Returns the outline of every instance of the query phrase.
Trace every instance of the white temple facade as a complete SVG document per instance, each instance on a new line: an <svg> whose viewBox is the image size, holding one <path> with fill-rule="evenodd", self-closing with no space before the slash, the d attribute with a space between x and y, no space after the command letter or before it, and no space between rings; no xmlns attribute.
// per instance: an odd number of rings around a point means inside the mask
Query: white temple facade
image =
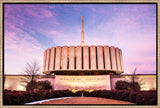
<svg viewBox="0 0 160 108"><path fill-rule="evenodd" d="M103 89L110 90L111 88L110 75L119 75L124 72L123 68L123 64L122 51L118 47L103 45L105 46L99 45L96 46L94 45L89 46L85 44L84 39L84 38L83 15L82 18L82 24L81 41L80 45L76 46L58 46L49 48L44 51L43 69L43 73L47 75L53 75L55 76L54 83L55 81L54 88L56 90L61 90L70 89L68 90L76 89L80 90L89 89Z"/></svg>
<svg viewBox="0 0 160 108"><path fill-rule="evenodd" d="M85 45L83 46L64 46L60 47L60 46L49 48L45 50L44 55L43 69L43 73L48 74L54 73L54 71L57 75L59 70L59 72L63 71L67 71L67 72L71 71L71 72L76 70L81 72L83 71L85 75L85 72L90 72L95 71L100 72L100 70L107 73L114 74L119 74L123 73L123 64L122 53L121 49L118 48L113 46L110 47L106 45L104 46L99 45L97 46L93 46L95 45L89 46Z"/></svg>

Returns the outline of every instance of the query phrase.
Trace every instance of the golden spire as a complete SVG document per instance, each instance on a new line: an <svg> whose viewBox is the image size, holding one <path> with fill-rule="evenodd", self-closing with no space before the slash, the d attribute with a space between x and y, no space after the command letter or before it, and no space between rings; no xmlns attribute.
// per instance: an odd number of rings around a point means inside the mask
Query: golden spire
<svg viewBox="0 0 160 108"><path fill-rule="evenodd" d="M85 45L84 41L84 37L83 24L83 15L82 17L82 26L81 39L81 44L82 46Z"/></svg>

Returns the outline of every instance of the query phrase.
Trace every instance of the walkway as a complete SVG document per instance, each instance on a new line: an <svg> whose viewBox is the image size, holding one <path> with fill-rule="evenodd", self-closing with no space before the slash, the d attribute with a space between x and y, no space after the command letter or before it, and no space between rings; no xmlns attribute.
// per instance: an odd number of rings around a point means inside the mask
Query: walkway
<svg viewBox="0 0 160 108"><path fill-rule="evenodd" d="M73 97L71 98L57 99L50 100L38 103L34 103L37 104L135 104L133 103L128 102L117 100L104 98L92 97Z"/></svg>

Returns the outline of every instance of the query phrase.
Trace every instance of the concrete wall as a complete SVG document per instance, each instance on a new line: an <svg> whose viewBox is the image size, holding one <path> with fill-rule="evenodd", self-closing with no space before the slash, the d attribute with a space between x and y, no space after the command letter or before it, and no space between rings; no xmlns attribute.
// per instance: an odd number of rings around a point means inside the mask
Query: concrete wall
<svg viewBox="0 0 160 108"><path fill-rule="evenodd" d="M50 48L48 48L46 52L46 62L45 71L48 71L49 69L50 57Z"/></svg>
<svg viewBox="0 0 160 108"><path fill-rule="evenodd" d="M70 46L69 51L69 68L70 70L74 70L75 62L75 47L74 46Z"/></svg>
<svg viewBox="0 0 160 108"><path fill-rule="evenodd" d="M136 75L136 78L139 80L137 80L139 83L141 87L141 90L156 90L156 75ZM132 75L112 75L111 78L111 89L114 89L115 87L116 82L120 80L125 81L126 81L130 82L132 77Z"/></svg>
<svg viewBox="0 0 160 108"><path fill-rule="evenodd" d="M46 71L48 70L45 70L46 64L46 54L47 50L45 50L44 53L43 66L43 72Z"/></svg>
<svg viewBox="0 0 160 108"><path fill-rule="evenodd" d="M96 61L96 49L94 45L93 44L90 48L90 59L91 69L95 70L97 66Z"/></svg>
<svg viewBox="0 0 160 108"><path fill-rule="evenodd" d="M5 78L4 85L4 89L13 90L18 90L25 91L25 90L24 86L20 85L22 84L21 82L21 78L23 78L23 76L17 75L18 76L14 75L6 75ZM139 78L138 82L139 80L139 83L144 83L142 84L141 85L141 90L156 90L156 75L136 75L138 76L135 76ZM109 84L111 89L114 89L115 85L115 83L119 80L121 80L130 81L130 80L132 76L130 75L110 75L110 81L104 82L103 84L106 83L111 83ZM53 89L55 84L55 80L54 76L46 76L42 75L42 77L41 75L37 81L43 80L47 80L51 82L52 87ZM100 76L98 75L93 75L92 74L93 78L97 76ZM87 84L87 82L82 81L82 83ZM89 76L85 76L86 78L90 78ZM74 86L74 83L73 84L72 86ZM75 82L73 81L72 79L72 82ZM64 75L59 75L62 76ZM98 88L99 87L101 86L98 86ZM105 76L104 74L103 76ZM93 80L92 82L94 82ZM99 84L100 85L102 84L100 84ZM95 86L96 88L96 85Z"/></svg>
<svg viewBox="0 0 160 108"><path fill-rule="evenodd" d="M26 88L24 86L20 85L25 83L21 83L21 78L23 78L23 76L5 76L5 81L4 81L4 89L8 89L8 90L26 91ZM26 84L25 85L26 85Z"/></svg>
<svg viewBox="0 0 160 108"><path fill-rule="evenodd" d="M120 57L120 53L118 48L115 48L116 62L117 60L116 64L117 62L116 66L117 64L117 70L120 71L121 71L121 66L120 61L121 61Z"/></svg>
<svg viewBox="0 0 160 108"><path fill-rule="evenodd" d="M110 51L108 46L104 46L104 53L105 67L106 70L111 70L111 64L110 55Z"/></svg>
<svg viewBox="0 0 160 108"><path fill-rule="evenodd" d="M88 90L92 89L101 90L111 90L110 81L110 76L108 75L88 75L90 76L86 75L88 76L82 75L83 76L77 75L79 76L75 75L55 75L55 90L76 90L74 89L81 90ZM107 82L109 83L106 83Z"/></svg>
<svg viewBox="0 0 160 108"><path fill-rule="evenodd" d="M104 68L104 63L103 59L104 61L103 54L103 47L100 45L97 46L97 51L98 65L98 69L103 70Z"/></svg>
<svg viewBox="0 0 160 108"><path fill-rule="evenodd" d="M22 80L23 79L27 77L20 75L6 75L5 78L4 85L4 89L12 90L25 91L26 91L26 90L25 86L21 86L23 85L26 85L26 83L23 83ZM54 88L54 86L55 80L54 82L55 78L53 77L43 76L39 76L39 80L38 78L37 81L42 81L47 80L51 82L52 88Z"/></svg>
<svg viewBox="0 0 160 108"><path fill-rule="evenodd" d="M89 70L89 51L88 46L84 46L83 49L83 69L87 70L88 68Z"/></svg>
<svg viewBox="0 0 160 108"><path fill-rule="evenodd" d="M52 47L51 50L50 57L50 61L49 70L54 70L55 66L54 68L55 60L55 47Z"/></svg>
<svg viewBox="0 0 160 108"><path fill-rule="evenodd" d="M117 65L116 60L115 49L112 45L110 48L111 63L112 70L117 70Z"/></svg>
<svg viewBox="0 0 160 108"><path fill-rule="evenodd" d="M60 46L49 48L44 52L43 68L43 72L48 72L56 70L97 70L95 69L102 70L112 70L117 72L117 74L119 74L123 72L123 65L122 52L119 48L112 46L111 47L104 45L106 46L102 46L100 45L96 46L92 45L90 46L84 45L86 46L64 46L60 47Z"/></svg>
<svg viewBox="0 0 160 108"><path fill-rule="evenodd" d="M121 71L124 71L123 63L122 52L123 51L119 50L120 58Z"/></svg>
<svg viewBox="0 0 160 108"><path fill-rule="evenodd" d="M62 64L62 70L66 70L67 68L67 61L68 51L68 47L67 46L63 46L62 51L62 62L61 60Z"/></svg>
<svg viewBox="0 0 160 108"><path fill-rule="evenodd" d="M56 51L55 64L55 70L60 70L61 60L61 47L59 46L56 47Z"/></svg>
<svg viewBox="0 0 160 108"><path fill-rule="evenodd" d="M76 69L81 70L82 68L82 50L81 46L77 46L76 49Z"/></svg>

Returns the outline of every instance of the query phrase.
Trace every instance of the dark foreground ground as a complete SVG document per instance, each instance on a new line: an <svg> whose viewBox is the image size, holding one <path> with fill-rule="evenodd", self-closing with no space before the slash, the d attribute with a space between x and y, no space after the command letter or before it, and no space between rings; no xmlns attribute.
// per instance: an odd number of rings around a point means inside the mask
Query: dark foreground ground
<svg viewBox="0 0 160 108"><path fill-rule="evenodd" d="M90 97L74 97L72 98L60 99L47 101L39 103L35 103L38 104L135 104L133 103L122 101L116 100L104 98Z"/></svg>

